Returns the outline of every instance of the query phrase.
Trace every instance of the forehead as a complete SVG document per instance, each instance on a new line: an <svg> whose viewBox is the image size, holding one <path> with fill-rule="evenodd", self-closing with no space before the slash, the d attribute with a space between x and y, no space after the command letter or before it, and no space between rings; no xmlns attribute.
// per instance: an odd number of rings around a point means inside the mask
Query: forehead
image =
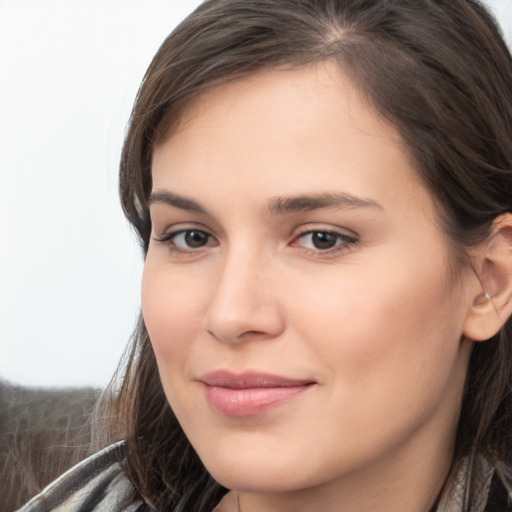
<svg viewBox="0 0 512 512"><path fill-rule="evenodd" d="M382 118L333 61L290 70L278 69L266 70L249 77L222 85L203 93L188 104L176 126L155 149L153 157L153 189L163 186L182 187L198 191L211 177L213 184L246 185L254 194L256 190L269 194L299 194L316 190L324 192L335 186L366 197L381 185L379 194L391 197L421 185L406 154L401 138L392 125ZM256 182L265 182L268 187L256 187Z"/></svg>
<svg viewBox="0 0 512 512"><path fill-rule="evenodd" d="M341 70L337 62L328 60L306 66L291 68L276 68L264 69L252 75L211 88L190 100L169 130L164 141L174 134L183 132L191 127L196 131L202 122L205 129L209 120L217 121L219 116L227 120L235 121L234 113L244 113L239 119L243 128L247 130L248 124L261 118L272 129L277 130L287 122L286 130L289 134L290 124L294 123L296 132L310 125L312 119L331 112L336 109L357 124L360 129L368 131L370 126L373 135L383 134L387 137L393 137L397 143L401 143L401 138L391 125L374 109L359 90ZM339 124L331 128L341 129ZM322 121L329 121L326 115ZM266 107L261 109L263 103Z"/></svg>

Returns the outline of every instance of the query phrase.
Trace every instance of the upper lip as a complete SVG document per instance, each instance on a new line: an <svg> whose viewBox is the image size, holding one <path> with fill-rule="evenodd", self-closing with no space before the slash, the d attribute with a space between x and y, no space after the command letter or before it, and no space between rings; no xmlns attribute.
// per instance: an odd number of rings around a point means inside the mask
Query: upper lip
<svg viewBox="0 0 512 512"><path fill-rule="evenodd" d="M297 379L266 373L252 371L248 371L241 373L235 373L225 370L217 370L202 376L197 380L209 386L224 387L234 389L241 389L273 387L288 387L309 385L316 381L309 379Z"/></svg>

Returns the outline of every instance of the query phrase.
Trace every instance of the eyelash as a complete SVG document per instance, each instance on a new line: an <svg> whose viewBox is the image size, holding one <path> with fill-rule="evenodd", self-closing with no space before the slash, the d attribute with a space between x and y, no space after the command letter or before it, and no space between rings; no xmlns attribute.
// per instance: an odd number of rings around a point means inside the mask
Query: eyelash
<svg viewBox="0 0 512 512"><path fill-rule="evenodd" d="M212 245L209 241L215 238L206 231L199 229L181 229L169 233L159 237L153 237L156 242L167 244L169 249L173 252L181 254L194 253L204 248ZM325 256L335 256L349 250L358 243L358 239L354 236L350 236L333 230L311 229L302 232L295 236L290 245L293 246L301 246L299 241L304 239L308 236L321 235L326 238L332 237L335 243L332 247L328 247L324 249L303 247L304 251L310 254ZM181 235L185 236L194 233L207 236L207 244L196 247L184 247L177 245L175 241L177 237Z"/></svg>
<svg viewBox="0 0 512 512"><path fill-rule="evenodd" d="M316 234L326 235L329 237L333 237L335 241L335 245L325 249L304 247L304 250L315 255L330 256L335 256L350 250L354 246L358 243L358 239L354 236L347 235L334 230L310 229L298 234L294 239L291 244L293 246L299 245L298 241L303 240L308 236L312 236Z"/></svg>
<svg viewBox="0 0 512 512"><path fill-rule="evenodd" d="M200 229L180 229L166 234L161 237L154 237L155 242L163 243L167 244L170 250L174 252L180 253L184 253L195 252L198 250L208 246L208 243L202 246L195 248L191 247L187 248L178 246L175 242L175 240L178 236L183 235L194 233L204 235L210 239L213 239L212 235L205 231Z"/></svg>

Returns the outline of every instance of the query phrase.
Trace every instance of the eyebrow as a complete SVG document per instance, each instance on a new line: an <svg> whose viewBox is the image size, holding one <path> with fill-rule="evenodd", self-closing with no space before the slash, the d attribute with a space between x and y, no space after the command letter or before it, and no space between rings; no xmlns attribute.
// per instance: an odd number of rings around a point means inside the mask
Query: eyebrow
<svg viewBox="0 0 512 512"><path fill-rule="evenodd" d="M276 197L271 200L268 207L270 212L274 214L280 214L304 211L310 211L318 209L333 207L339 207L348 209L369 207L383 210L383 207L377 202L370 199L357 197L347 193L322 193L320 194L302 195L287 197Z"/></svg>
<svg viewBox="0 0 512 512"><path fill-rule="evenodd" d="M308 194L293 196L281 196L275 197L270 200L267 208L269 212L275 215L305 211L312 211L318 209L333 207L339 207L348 209L357 208L375 208L383 210L383 207L376 201L366 198L357 197L347 193L321 193L319 194ZM208 210L196 201L188 197L179 195L168 191L157 191L152 194L146 203L148 207L152 204L164 204L194 213L205 214L209 214Z"/></svg>
<svg viewBox="0 0 512 512"><path fill-rule="evenodd" d="M147 202L148 207L152 204L164 204L195 213L208 214L208 211L201 205L193 199L173 193L169 191L158 191L151 194L151 195Z"/></svg>

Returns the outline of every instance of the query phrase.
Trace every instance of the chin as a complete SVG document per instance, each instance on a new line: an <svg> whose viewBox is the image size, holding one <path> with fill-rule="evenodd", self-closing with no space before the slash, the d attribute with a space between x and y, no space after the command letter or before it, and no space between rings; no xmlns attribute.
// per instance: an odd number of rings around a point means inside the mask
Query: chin
<svg viewBox="0 0 512 512"><path fill-rule="evenodd" d="M267 492L271 493L291 491L309 487L318 483L316 479L321 473L320 468L309 467L304 464L307 457L302 456L298 461L296 454L291 454L284 451L269 450L261 447L258 443L254 443L254 449L244 449L222 450L216 454L209 453L201 457L206 468L215 480L228 489L244 492Z"/></svg>
<svg viewBox="0 0 512 512"><path fill-rule="evenodd" d="M277 493L291 491L303 488L297 475L284 476L294 472L289 468L285 471L275 471L266 464L251 468L241 468L237 465L233 465L229 468L223 467L207 468L214 479L219 483L228 489L243 492Z"/></svg>

